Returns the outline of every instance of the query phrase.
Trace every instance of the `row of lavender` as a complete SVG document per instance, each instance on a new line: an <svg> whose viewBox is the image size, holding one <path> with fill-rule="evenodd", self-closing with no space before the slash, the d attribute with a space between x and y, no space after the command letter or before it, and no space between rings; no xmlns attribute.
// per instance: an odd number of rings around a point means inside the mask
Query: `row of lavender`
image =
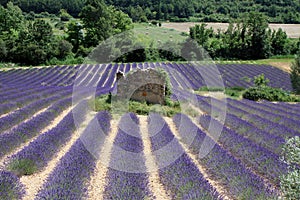
<svg viewBox="0 0 300 200"><path fill-rule="evenodd" d="M166 191L171 191L172 198L179 199L223 199L203 176L191 159L182 148L181 144L177 140L164 120L158 114L152 114L148 119L149 125L148 125L152 151L155 152L174 140L173 145L170 150L176 152L183 152L176 161L167 166L159 170L159 177ZM203 159L198 159L198 162L208 170L211 178L217 180L226 190L230 195L236 198L254 199L261 198L274 198L272 191L268 190L265 186L262 179L248 168L250 166L243 159L239 159L243 153L255 150L255 153L259 153L260 149L251 149L251 144L244 146L248 148L238 155L232 148L238 147L237 143L241 143L246 144L244 138L238 136L228 130L221 140L221 145L216 144L208 156ZM77 140L66 155L62 158L43 186L36 199L45 198L71 198L79 199L87 196L87 184L95 168L95 160L85 148L81 141ZM68 114L60 123L55 130L52 130L42 135L34 142L14 156L10 159L10 163L16 160L28 159L34 162L36 166L40 171L59 149L59 146L65 142L72 130L67 130L63 127L73 127ZM148 173L138 174L109 169L106 188L104 194L106 198L135 199L151 198L152 194L149 190ZM143 141L138 137L139 133L138 119L135 115L129 114L122 118L120 124L121 128L118 132L114 145L131 152L138 153L143 152ZM198 155L200 147L207 135L200 129L187 117L181 114L175 116L173 119L178 129L182 143L188 146L193 154ZM145 169L145 165L143 157L137 160L140 162L134 162L129 158L125 159L119 159L121 155L118 149L112 148L112 162L119 162L120 165L134 165L133 167ZM108 134L110 116L106 113L98 113L97 118ZM165 157L170 155L167 151L168 155L154 154L159 166L165 162ZM190 133L194 131L198 132L189 147L188 144L190 140ZM205 127L210 123L201 121L199 122ZM47 144L47 148L40 149L41 145ZM130 117L136 125L128 122ZM162 129L157 132L157 127L163 127ZM19 194L23 194L21 188ZM129 130L130 135L126 134ZM273 164L272 160L268 160ZM67 137L60 137L64 135Z"/></svg>
<svg viewBox="0 0 300 200"><path fill-rule="evenodd" d="M220 84L213 85L216 79L221 79L225 87L235 87L233 86L249 87L253 85L253 77L264 73L266 77L271 80L271 86L285 89L291 91L292 89L289 75L288 73L274 67L265 65L249 65L243 64L221 65L211 65L179 63L133 63L131 64L109 64L85 65L39 68L35 68L27 70L11 70L0 73L0 80L1 85L18 86L25 85L32 85L65 86L75 84L82 86L105 87L109 86L111 87L115 80L115 75L118 70L125 73L137 68L143 69L150 68L161 67L170 72L171 77L171 81L174 87L178 85L176 82L187 82L190 88L197 89L207 85L207 82L212 82L211 86L220 87ZM185 87L185 85L180 85L181 87Z"/></svg>
<svg viewBox="0 0 300 200"><path fill-rule="evenodd" d="M225 147L230 150L232 154L239 158L248 166L253 169L265 179L277 187L279 184L279 177L287 172L287 165L280 159L281 155L281 147L285 144L286 139L300 134L299 124L296 119L298 114L290 114L287 104L280 105L268 103L256 103L249 101L240 101L228 99L227 110L227 115L222 134L218 141ZM208 123L213 122L220 127L222 124L214 119L210 115L214 116L225 105L219 100L214 99L214 104L216 113L211 113L211 103L209 99L204 97L198 97L200 102L199 107L209 115L205 115L200 118L199 122L204 128L208 129ZM283 108L287 109L284 112Z"/></svg>

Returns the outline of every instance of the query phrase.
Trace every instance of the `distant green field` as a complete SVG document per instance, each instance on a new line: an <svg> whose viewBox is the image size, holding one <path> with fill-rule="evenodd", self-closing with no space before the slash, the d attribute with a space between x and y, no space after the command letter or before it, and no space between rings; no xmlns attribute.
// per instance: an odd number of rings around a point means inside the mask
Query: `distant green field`
<svg viewBox="0 0 300 200"><path fill-rule="evenodd" d="M150 25L147 23L135 23L134 26L134 30L135 34L140 35L142 35L149 38L153 40L155 44L164 43L168 41L179 42L180 42L184 41L187 37L186 35L182 35L182 32L178 31L174 29L167 28Z"/></svg>

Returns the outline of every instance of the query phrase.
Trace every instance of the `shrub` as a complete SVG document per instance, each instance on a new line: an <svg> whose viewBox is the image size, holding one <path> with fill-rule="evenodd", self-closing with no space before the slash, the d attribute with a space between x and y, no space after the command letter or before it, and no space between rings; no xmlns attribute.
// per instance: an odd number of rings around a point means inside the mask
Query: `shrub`
<svg viewBox="0 0 300 200"><path fill-rule="evenodd" d="M289 165L289 172L281 177L280 186L282 192L284 197L287 199L300 199L300 168L299 170L300 164L300 137L296 135L296 137L289 139L283 148L283 155L282 159Z"/></svg>
<svg viewBox="0 0 300 200"><path fill-rule="evenodd" d="M267 86L264 87L252 87L246 90L243 94L243 98L255 101L263 100L272 101L295 102L300 101L297 98L292 96L287 92L279 88L274 88Z"/></svg>
<svg viewBox="0 0 300 200"><path fill-rule="evenodd" d="M294 102L299 101L299 99L290 95L288 92L283 90L279 88L273 88L268 86L269 81L270 80L265 78L264 74L255 77L254 82L255 86L247 89L243 94L243 98L255 101L263 100L274 101Z"/></svg>
<svg viewBox="0 0 300 200"><path fill-rule="evenodd" d="M292 64L291 69L291 75L290 75L293 88L295 92L295 93L300 94L300 49L298 55L296 58L294 63Z"/></svg>
<svg viewBox="0 0 300 200"><path fill-rule="evenodd" d="M37 167L33 161L28 159L21 159L19 160L15 160L9 164L8 169L18 176L27 175L31 175L37 171Z"/></svg>

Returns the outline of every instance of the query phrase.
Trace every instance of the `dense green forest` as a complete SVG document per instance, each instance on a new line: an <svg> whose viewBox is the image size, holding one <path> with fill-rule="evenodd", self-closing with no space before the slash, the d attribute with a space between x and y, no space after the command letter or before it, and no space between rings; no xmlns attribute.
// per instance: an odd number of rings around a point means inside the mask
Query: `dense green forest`
<svg viewBox="0 0 300 200"><path fill-rule="evenodd" d="M232 1L224 0L129 0L106 0L107 5L112 5L126 13L132 18L134 22L153 20L188 21L222 22L228 22L232 19L238 19L245 13L253 11L263 13L267 16L270 23L300 23L300 4L299 0L230 0ZM19 6L24 12L34 12L36 13L47 12L51 14L57 14L62 9L67 10L72 16L77 17L84 6L86 0L11 0L14 4ZM0 0L0 3L5 6L9 0Z"/></svg>
<svg viewBox="0 0 300 200"><path fill-rule="evenodd" d="M204 24L191 27L189 35L185 33L181 33L184 39L181 41L172 40L156 41L148 36L149 32L141 33L137 36L131 31L134 27L133 20L130 16L121 10L116 6L109 5L103 0L86 0L74 19L66 9L61 9L55 14L51 14L47 12L36 13L33 11L25 12L17 5L11 2L7 3L4 7L0 5L0 63L15 63L19 65L41 65L74 64L82 63L86 57L90 54L97 45L114 35L127 31L126 36L123 41L115 41L107 45L107 48L99 49L101 55L105 55L117 62L173 61L185 61L180 55L189 59L201 59L202 51L199 46L204 48L214 60L230 60L234 59L251 60L268 58L272 56L288 56L296 54L300 46L300 40L288 38L285 32L280 29L276 31L268 29L269 18L264 13L258 12L254 12L245 13L243 17L231 22L227 30L215 32ZM119 57L114 57L114 52L121 52L115 47L121 44L122 48L132 47L135 50ZM162 30L163 28L156 25L156 20L151 23L146 23L148 27L152 26ZM161 50L163 46L165 50Z"/></svg>

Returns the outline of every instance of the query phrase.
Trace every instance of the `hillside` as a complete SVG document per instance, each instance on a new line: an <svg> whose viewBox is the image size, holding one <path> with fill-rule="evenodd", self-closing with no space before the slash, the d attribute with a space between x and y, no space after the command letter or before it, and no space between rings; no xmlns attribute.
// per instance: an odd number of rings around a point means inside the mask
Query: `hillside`
<svg viewBox="0 0 300 200"><path fill-rule="evenodd" d="M134 21L158 20L183 21L195 21L218 22L229 22L230 19L237 19L245 13L252 11L256 11L264 13L269 17L269 21L273 23L300 23L300 4L298 0L243 0L245 1L235 0L230 1L224 0L133 0L129 1L125 0L105 0L107 4L116 6L116 7L129 14ZM46 12L54 14L58 13L60 9L66 9L72 16L78 16L86 0L55 0L51 1L45 0L13 0L14 4L19 6L24 12L28 12L32 11L36 13ZM1 0L0 5L6 5L9 0Z"/></svg>
<svg viewBox="0 0 300 200"><path fill-rule="evenodd" d="M262 12L268 16L270 22L277 23L300 23L300 4L298 0L288 0L284 1L274 0L244 0L246 1L234 0L230 1L224 0L154 0L134 0L130 1L122 0L107 0L108 4L112 4L119 8L130 15L135 20L145 19L145 17L149 19L177 21L195 21L218 22L227 22L231 19L237 19L245 13L252 11Z"/></svg>

